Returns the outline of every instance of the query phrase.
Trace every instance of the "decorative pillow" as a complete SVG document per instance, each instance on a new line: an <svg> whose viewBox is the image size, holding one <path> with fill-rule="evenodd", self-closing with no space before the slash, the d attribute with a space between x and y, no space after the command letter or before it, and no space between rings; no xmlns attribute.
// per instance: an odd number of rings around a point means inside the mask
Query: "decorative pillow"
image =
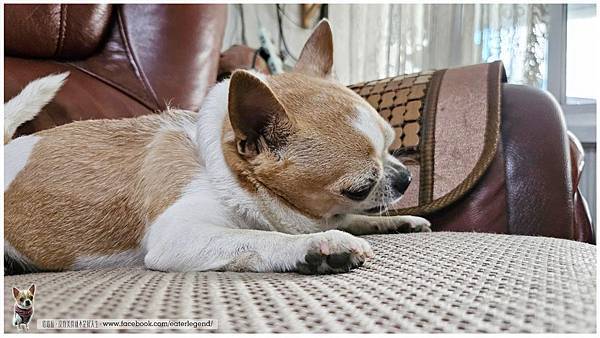
<svg viewBox="0 0 600 338"><path fill-rule="evenodd" d="M497 62L433 71L428 71L357 84L349 87L369 102L396 130L396 138L390 150L408 166L412 174L413 180L404 197L389 214L427 214L449 205L467 193L481 177L495 156L500 133L500 86L506 79L502 62Z"/></svg>

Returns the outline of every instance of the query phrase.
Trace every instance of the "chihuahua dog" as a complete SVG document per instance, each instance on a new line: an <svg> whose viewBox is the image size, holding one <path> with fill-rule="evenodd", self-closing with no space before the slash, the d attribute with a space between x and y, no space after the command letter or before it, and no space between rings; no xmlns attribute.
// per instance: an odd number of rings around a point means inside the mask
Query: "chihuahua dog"
<svg viewBox="0 0 600 338"><path fill-rule="evenodd" d="M322 21L316 28L304 47L293 72L269 76L243 70L235 71L229 79L215 85L208 93L199 113L169 109L162 114L117 120L94 120L75 122L11 140L5 148L5 256L12 262L30 270L67 270L144 264L147 268L164 271L197 271L214 270L268 272L296 271L309 274L346 272L363 264L373 253L368 241L353 235L390 232L429 231L429 221L415 216L380 217L386 208L400 199L412 178L406 167L388 152L394 137L393 129L366 101L336 81L332 76L333 44L331 29L327 21ZM31 111L40 109L60 87L66 74L43 78L27 86L22 93L7 103L6 115L9 138L19 124L32 117Z"/></svg>
<svg viewBox="0 0 600 338"><path fill-rule="evenodd" d="M15 287L12 288L13 296L15 300L14 315L12 324L19 329L23 329L28 330L33 314L34 310L33 306L35 290L35 285L32 284L28 289L24 290L20 290Z"/></svg>

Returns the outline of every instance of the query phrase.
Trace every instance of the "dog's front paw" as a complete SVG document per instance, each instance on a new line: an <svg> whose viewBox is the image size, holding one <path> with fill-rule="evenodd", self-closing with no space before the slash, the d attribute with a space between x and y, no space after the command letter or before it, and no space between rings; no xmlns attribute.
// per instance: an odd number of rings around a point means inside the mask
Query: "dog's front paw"
<svg viewBox="0 0 600 338"><path fill-rule="evenodd" d="M347 272L354 268L360 267L366 259L374 256L372 249L367 241L344 232L336 230L331 230L324 232L315 234L310 237L304 260L297 264L297 271L303 274L325 274Z"/></svg>
<svg viewBox="0 0 600 338"><path fill-rule="evenodd" d="M431 232L431 223L424 218L415 216L393 216L382 220L377 226L380 233L402 233L425 232Z"/></svg>

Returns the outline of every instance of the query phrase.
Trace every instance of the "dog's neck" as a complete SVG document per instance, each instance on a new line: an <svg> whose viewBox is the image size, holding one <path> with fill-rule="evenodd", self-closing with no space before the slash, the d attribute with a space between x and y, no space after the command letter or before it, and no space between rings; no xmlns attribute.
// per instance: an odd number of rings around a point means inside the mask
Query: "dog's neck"
<svg viewBox="0 0 600 338"><path fill-rule="evenodd" d="M225 80L212 88L205 99L199 113L196 141L209 178L215 192L223 205L240 217L243 223L238 226L260 229L282 231L290 233L312 232L322 230L318 221L308 217L294 210L281 201L263 185L252 177L242 161L238 156L234 141L234 135L228 116L228 93L229 81Z"/></svg>

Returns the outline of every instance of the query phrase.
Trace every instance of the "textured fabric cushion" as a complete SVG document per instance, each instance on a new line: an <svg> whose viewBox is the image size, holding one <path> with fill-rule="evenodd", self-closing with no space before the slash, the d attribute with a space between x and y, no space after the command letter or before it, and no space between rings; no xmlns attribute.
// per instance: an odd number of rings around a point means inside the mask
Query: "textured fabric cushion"
<svg viewBox="0 0 600 338"><path fill-rule="evenodd" d="M216 318L220 332L550 332L595 332L596 322L596 253L595 246L568 240L526 236L440 232L411 234L366 236L373 246L376 256L361 268L350 273L334 275L308 276L291 273L272 273L268 274L216 272L194 273L161 273L140 268L22 275L5 277L5 331L15 331L11 324L13 302L10 286L27 287L32 283L36 284L35 312L31 331L36 332L36 318L84 318L171 319Z"/></svg>

